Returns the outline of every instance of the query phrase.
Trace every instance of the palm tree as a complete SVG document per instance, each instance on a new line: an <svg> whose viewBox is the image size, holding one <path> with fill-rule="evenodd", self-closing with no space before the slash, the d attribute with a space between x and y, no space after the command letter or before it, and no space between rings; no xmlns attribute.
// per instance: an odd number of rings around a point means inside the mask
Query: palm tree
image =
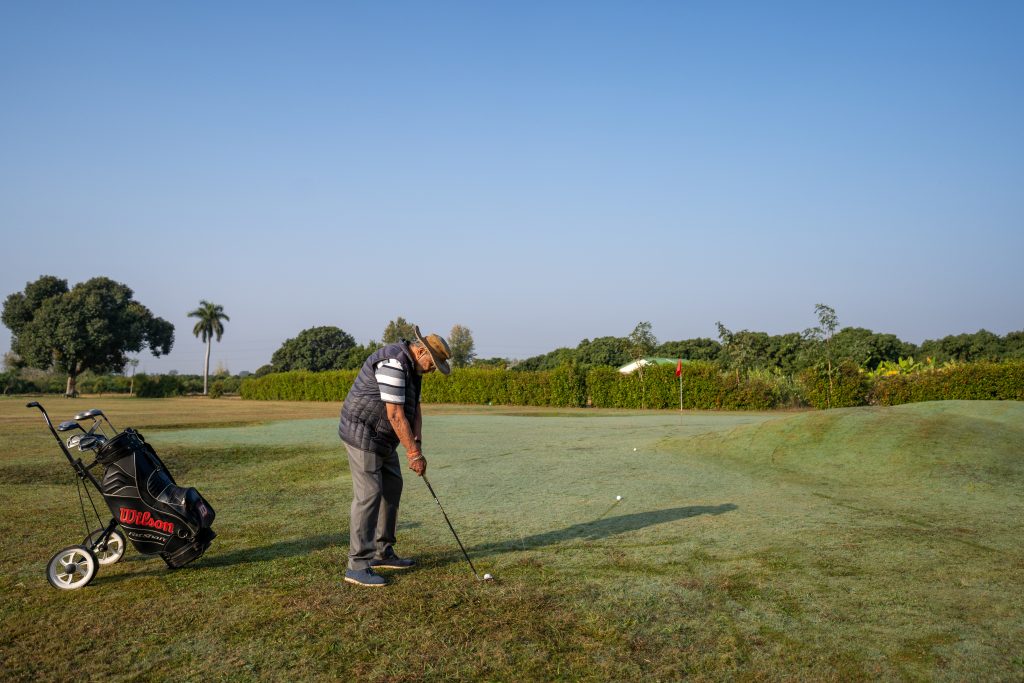
<svg viewBox="0 0 1024 683"><path fill-rule="evenodd" d="M212 340L215 334L217 343L221 340L224 330L222 322L231 320L224 312L222 306L214 304L205 300L201 300L199 308L189 313L188 317L195 317L199 319L193 330L194 335L199 338L207 345L204 368L204 396L208 391L208 383L209 365Z"/></svg>

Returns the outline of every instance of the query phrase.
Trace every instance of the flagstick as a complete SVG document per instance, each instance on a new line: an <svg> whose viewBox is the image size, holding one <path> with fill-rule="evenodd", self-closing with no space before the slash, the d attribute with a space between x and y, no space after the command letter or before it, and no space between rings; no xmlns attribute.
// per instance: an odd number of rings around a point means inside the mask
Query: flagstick
<svg viewBox="0 0 1024 683"><path fill-rule="evenodd" d="M680 404L680 412L682 417L683 406L682 383L681 362L681 358L677 363L677 375L679 380Z"/></svg>

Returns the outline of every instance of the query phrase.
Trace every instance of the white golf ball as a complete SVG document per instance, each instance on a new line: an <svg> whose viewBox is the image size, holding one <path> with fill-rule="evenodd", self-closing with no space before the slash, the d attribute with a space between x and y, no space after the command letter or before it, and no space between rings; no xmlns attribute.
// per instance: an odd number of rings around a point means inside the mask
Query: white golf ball
<svg viewBox="0 0 1024 683"><path fill-rule="evenodd" d="M634 453L635 452L638 450L635 446L633 449Z"/></svg>
<svg viewBox="0 0 1024 683"><path fill-rule="evenodd" d="M483 580L490 580L493 578L491 574L487 573L486 572L483 578L485 579Z"/></svg>
<svg viewBox="0 0 1024 683"><path fill-rule="evenodd" d="M620 501L622 500L622 496L621 495L617 495L616 497L616 501Z"/></svg>

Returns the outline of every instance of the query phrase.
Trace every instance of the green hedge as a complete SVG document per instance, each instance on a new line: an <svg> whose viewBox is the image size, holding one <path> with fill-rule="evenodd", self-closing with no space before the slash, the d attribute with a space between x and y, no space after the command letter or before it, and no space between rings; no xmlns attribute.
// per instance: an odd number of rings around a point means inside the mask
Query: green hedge
<svg viewBox="0 0 1024 683"><path fill-rule="evenodd" d="M240 395L243 399L262 400L300 400L323 401L343 401L358 374L358 370L346 370L315 372L302 370L279 373L273 373L257 378L247 378L243 380L239 390Z"/></svg>
<svg viewBox="0 0 1024 683"><path fill-rule="evenodd" d="M731 372L723 372L712 362L693 362L682 366L682 404L684 408L695 409L763 410L776 407L783 402L783 397L773 383L756 377L742 378ZM645 369L643 380L638 372L626 376L612 368L595 368L588 373L587 382L592 406L619 408L678 408L680 404L679 378L675 377L675 368L671 366L650 366Z"/></svg>
<svg viewBox="0 0 1024 683"><path fill-rule="evenodd" d="M830 385L827 371L823 368L809 368L800 373L798 380L801 396L807 404L819 409L861 406L869 403L870 384L868 378L854 362L844 362L833 367L830 398Z"/></svg>
<svg viewBox="0 0 1024 683"><path fill-rule="evenodd" d="M880 377L876 380L870 392L871 403L882 405L895 405L914 402L941 400L1024 400L1024 362L1010 361L1001 363L987 362L978 362L925 372Z"/></svg>
<svg viewBox="0 0 1024 683"><path fill-rule="evenodd" d="M423 399L424 403L445 403L575 407L590 405L598 407L639 408L670 408L679 406L679 385L672 366L657 366L646 369L643 385L638 374L624 375L611 368L596 368L587 373L575 365L565 365L554 370L531 372L497 369L456 369L448 376L432 373L424 378ZM731 373L722 373L712 363L691 363L683 367L684 407L708 409L769 409L781 404L782 398L773 383L758 379L740 379ZM334 371L322 372L294 371L244 379L240 391L243 399L343 401L358 371Z"/></svg>
<svg viewBox="0 0 1024 683"><path fill-rule="evenodd" d="M456 369L448 376L432 373L423 379L423 401L427 403L454 403L553 406L585 406L585 375L576 368L567 366L556 370L532 373L495 369ZM354 370L320 372L298 371L269 374L259 378L247 378L241 383L240 394L243 399L343 401L359 371Z"/></svg>
<svg viewBox="0 0 1024 683"><path fill-rule="evenodd" d="M172 375L168 374L150 375L140 373L134 376L134 387L136 396L142 398L162 398L188 395L202 392L202 378L189 375Z"/></svg>
<svg viewBox="0 0 1024 683"><path fill-rule="evenodd" d="M427 403L450 403L569 407L636 408L672 409L680 406L679 383L673 366L648 366L642 382L639 373L624 375L612 368L600 367L586 372L571 364L554 370L533 372L498 369L456 369L448 376L432 373L424 378L423 401ZM871 404L893 405L904 402L953 399L1005 399L1024 400L1024 362L975 363L933 372L883 377L872 382L855 364L842 364L834 368L830 407L845 407ZM723 371L712 362L692 362L682 367L683 407L688 409L735 410L765 410L799 403L825 409L829 392L827 373L810 369L799 376L797 394L785 378L752 373L745 376ZM348 370L319 372L296 371L246 378L239 391L243 399L284 400L343 401L359 371Z"/></svg>

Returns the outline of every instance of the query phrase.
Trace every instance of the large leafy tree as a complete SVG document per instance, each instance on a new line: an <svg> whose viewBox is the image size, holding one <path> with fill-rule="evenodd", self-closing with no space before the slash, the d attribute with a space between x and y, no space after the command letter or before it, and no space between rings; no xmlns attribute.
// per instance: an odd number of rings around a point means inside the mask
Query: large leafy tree
<svg viewBox="0 0 1024 683"><path fill-rule="evenodd" d="M415 336L414 325L406 320L402 317L398 318L389 322L384 331L382 340L383 344L388 344L395 343L401 340L411 341L415 340Z"/></svg>
<svg viewBox="0 0 1024 683"><path fill-rule="evenodd" d="M575 350L567 347L560 347L546 354L530 357L515 364L514 369L520 371L532 371L549 370L574 362L576 355Z"/></svg>
<svg viewBox="0 0 1024 683"><path fill-rule="evenodd" d="M298 370L320 371L350 368L354 360L353 356L355 351L364 352L362 348L357 346L353 337L339 328L332 326L321 326L303 330L294 338L286 340L272 356L271 365L275 372ZM366 358L366 354L359 359L359 364Z"/></svg>
<svg viewBox="0 0 1024 683"><path fill-rule="evenodd" d="M219 343L224 333L223 321L231 321L225 313L222 306L201 299L199 308L189 313L188 316L198 318L198 322L194 325L193 334L206 344L206 350L204 366L204 385L203 392L205 396L208 392L209 365L212 341L214 336Z"/></svg>
<svg viewBox="0 0 1024 683"><path fill-rule="evenodd" d="M1007 345L1016 343L1015 339L1009 334L1005 340L991 332L983 329L977 332L954 335L949 335L938 340L926 340L921 344L920 351L922 355L934 358L939 361L949 361L970 362L982 360L999 360L1004 358L1004 349Z"/></svg>
<svg viewBox="0 0 1024 683"><path fill-rule="evenodd" d="M76 377L86 370L102 373L123 371L129 353L134 353L148 347L155 357L170 353L174 340L174 329L171 323L154 315L133 297L133 291L125 285L104 277L97 277L68 288L67 281L53 276L43 276L34 282L27 283L25 290L8 296L3 307L2 322L12 331L12 349L26 365L41 369L57 369L67 375L66 395L76 395Z"/></svg>
<svg viewBox="0 0 1024 683"><path fill-rule="evenodd" d="M452 354L452 365L457 368L467 367L475 359L474 342L470 328L457 324L450 331L448 340L450 349Z"/></svg>
<svg viewBox="0 0 1024 683"><path fill-rule="evenodd" d="M575 358L576 362L585 367L604 366L619 367L630 362L631 356L627 348L629 342L626 338L610 336L603 336L592 340L584 339L577 345Z"/></svg>
<svg viewBox="0 0 1024 683"><path fill-rule="evenodd" d="M876 333L866 328L846 327L836 333L832 340L836 357L842 359L849 359L870 370L875 370L882 361L897 362L900 358L913 356L916 351L915 345L901 341L896 335Z"/></svg>
<svg viewBox="0 0 1024 683"><path fill-rule="evenodd" d="M717 360L721 351L721 343L709 338L694 338L685 340L664 342L655 349L654 354L660 356L689 360L712 361Z"/></svg>

